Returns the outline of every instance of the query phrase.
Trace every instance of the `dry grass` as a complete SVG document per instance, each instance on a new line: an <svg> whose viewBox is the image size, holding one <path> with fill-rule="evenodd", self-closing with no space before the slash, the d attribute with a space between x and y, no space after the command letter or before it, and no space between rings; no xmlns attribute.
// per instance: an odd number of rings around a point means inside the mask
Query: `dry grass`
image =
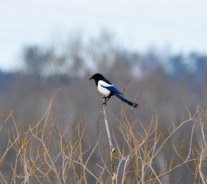
<svg viewBox="0 0 207 184"><path fill-rule="evenodd" d="M207 163L207 148L206 133L207 127L204 116L207 104L200 108L199 106L193 116L187 108L188 118L176 124L172 121L172 127L160 132L161 116L155 115L147 127L141 122L141 118L136 120L132 121L133 109L131 115L128 117L122 108L122 118L118 119L113 113L112 115L118 123L117 127L119 134L111 130L111 134L108 138L111 145L104 148L105 152L103 152L103 145L101 144L102 132L99 127L99 121L104 117L100 115L97 125L97 139L85 145L88 136L85 131L84 119L78 123L76 127L72 129L70 126L63 132L60 131L59 124L54 121L55 115L49 116L52 107L54 96L53 96L45 113L42 119L34 121L30 118L23 127L19 128L13 116L12 112L6 117L4 112L1 113L2 123L0 127L0 131L5 131L4 127L8 122L13 123L8 132L7 146L4 152L0 157L0 165L1 169L0 176L0 184L10 183L14 184L21 183L93 183L138 183L142 184L147 183L172 183L171 178L175 171L184 167L193 179L192 183L207 183L206 165ZM190 127L191 131L189 133L191 139L185 140L180 140L178 144L174 144L171 139L186 124ZM6 165L7 157L12 155L12 164L7 166L7 170L2 170ZM170 145L172 154L165 157ZM142 133L137 136L136 127L140 128ZM195 137L195 130L200 132L200 137ZM104 116L107 120L107 112L104 107ZM179 183L181 175L176 178L176 183ZM113 147L113 157L111 153Z"/></svg>

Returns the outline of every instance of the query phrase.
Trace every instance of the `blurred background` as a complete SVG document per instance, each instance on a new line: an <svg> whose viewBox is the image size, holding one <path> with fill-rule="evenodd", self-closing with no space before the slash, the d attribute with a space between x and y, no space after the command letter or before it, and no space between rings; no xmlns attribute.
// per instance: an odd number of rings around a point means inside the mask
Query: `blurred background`
<svg viewBox="0 0 207 184"><path fill-rule="evenodd" d="M86 117L87 132L91 137L96 136L96 127L92 126L96 123L102 107L102 98L96 89L94 82L87 80L95 73L100 72L122 92L128 80L132 77L125 91L125 96L133 101L139 88L143 85L138 98L139 107L135 110L134 120L147 113L147 115L141 120L147 124L155 113L162 115L162 129L169 127L172 121L179 122L187 106L190 112L194 113L198 105L203 105L207 95L207 88L206 84L207 76L207 24L205 18L207 14L207 1L179 0L170 1L158 0L135 1L131 0L125 1L112 0L98 1L93 0L89 1L80 0L74 1L58 0L1 0L0 5L0 96L1 108L8 115L11 110L19 127L23 126L30 116L39 119L44 115L52 95L57 91L51 114L58 113L56 121L61 125L59 129L63 130L70 124L75 127L78 122ZM120 101L114 97L108 103L107 108L118 117L120 116ZM2 147L6 147L7 139L7 130L0 135ZM116 128L117 123L111 115L109 120L112 127ZM127 115L132 109L123 103ZM180 140L179 135L175 139Z"/></svg>

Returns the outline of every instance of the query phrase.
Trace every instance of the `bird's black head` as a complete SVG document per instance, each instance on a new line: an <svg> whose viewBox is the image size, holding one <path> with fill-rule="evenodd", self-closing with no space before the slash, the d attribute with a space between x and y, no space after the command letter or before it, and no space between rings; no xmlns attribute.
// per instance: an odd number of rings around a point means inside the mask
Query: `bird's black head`
<svg viewBox="0 0 207 184"><path fill-rule="evenodd" d="M99 80L105 80L105 78L99 73L94 74L90 79L89 77L89 80L94 79L97 86Z"/></svg>
<svg viewBox="0 0 207 184"><path fill-rule="evenodd" d="M90 79L89 77L89 80L94 79L95 81L98 80L104 80L105 78L99 73L94 74Z"/></svg>

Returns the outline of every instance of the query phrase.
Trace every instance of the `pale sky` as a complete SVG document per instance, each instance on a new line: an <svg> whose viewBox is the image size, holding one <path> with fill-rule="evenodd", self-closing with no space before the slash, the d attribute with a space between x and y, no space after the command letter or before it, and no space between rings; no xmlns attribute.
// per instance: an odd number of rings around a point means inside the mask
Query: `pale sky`
<svg viewBox="0 0 207 184"><path fill-rule="evenodd" d="M18 66L20 62L18 58L21 53L21 49L26 45L38 44L43 45L59 36L63 37L74 31L80 30L84 35L98 35L101 29L105 28L113 33L118 41L125 46L138 51L145 51L152 46L162 50L166 46L170 47L172 52L182 52L186 53L192 51L196 51L207 54L207 0L129 0L106 0L102 1L98 0L77 0L73 1L67 0L0 0L0 68L8 70Z"/></svg>

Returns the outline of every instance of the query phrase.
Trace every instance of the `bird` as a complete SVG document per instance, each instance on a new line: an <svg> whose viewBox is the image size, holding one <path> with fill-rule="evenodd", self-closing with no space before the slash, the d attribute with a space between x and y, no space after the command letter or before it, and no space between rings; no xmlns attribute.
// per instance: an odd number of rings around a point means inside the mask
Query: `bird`
<svg viewBox="0 0 207 184"><path fill-rule="evenodd" d="M107 102L113 95L120 99L122 101L128 104L129 105L134 107L137 108L138 104L136 103L134 103L128 100L121 95L123 95L111 82L104 78L104 76L99 73L94 74L90 79L89 77L89 80L94 79L96 86L98 90L102 95L103 93L103 99L104 97L105 101L106 102L102 103L106 105Z"/></svg>

